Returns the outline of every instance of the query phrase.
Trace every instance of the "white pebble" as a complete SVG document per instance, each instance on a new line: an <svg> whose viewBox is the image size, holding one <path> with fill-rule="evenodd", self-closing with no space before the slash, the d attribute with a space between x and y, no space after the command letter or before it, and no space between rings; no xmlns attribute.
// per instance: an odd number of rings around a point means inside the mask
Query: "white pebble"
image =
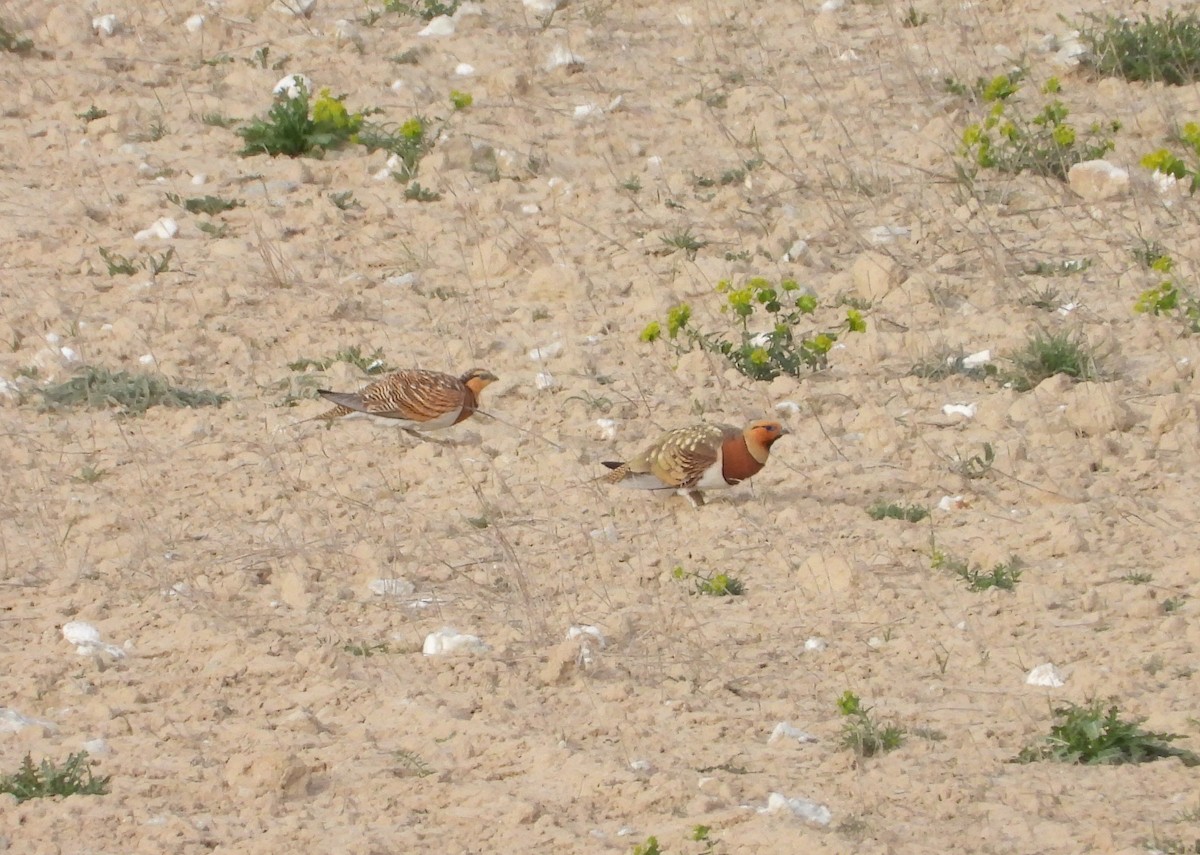
<svg viewBox="0 0 1200 855"><path fill-rule="evenodd" d="M110 748L108 742L102 738L95 738L84 742L82 747L89 755L98 756L106 755L110 753Z"/></svg>
<svg viewBox="0 0 1200 855"><path fill-rule="evenodd" d="M594 529L589 532L589 538L597 541L614 543L618 541L619 535L614 525L610 524L600 529Z"/></svg>
<svg viewBox="0 0 1200 855"><path fill-rule="evenodd" d="M546 390L554 388L558 386L558 381L550 372L538 372L535 376L535 385L540 390Z"/></svg>
<svg viewBox="0 0 1200 855"><path fill-rule="evenodd" d="M603 108L598 105L589 102L588 104L578 105L574 108L573 117L577 120L583 120L592 117L599 118L603 116L604 112Z"/></svg>
<svg viewBox="0 0 1200 855"><path fill-rule="evenodd" d="M881 225L869 229L867 233L869 240L876 244L884 244L893 242L899 238L909 236L911 231L908 227Z"/></svg>
<svg viewBox="0 0 1200 855"><path fill-rule="evenodd" d="M557 45L551 51L547 59L545 66L547 71L552 71L562 67L573 66L581 66L586 62L583 58L573 53L570 49L563 45Z"/></svg>
<svg viewBox="0 0 1200 855"><path fill-rule="evenodd" d="M543 361L557 356L561 354L563 349L563 345L561 341L557 340L549 344L535 348L529 351L528 356L530 360L537 361Z"/></svg>
<svg viewBox="0 0 1200 855"><path fill-rule="evenodd" d="M828 646L825 639L818 637L811 637L805 641L804 648L806 651L813 652L817 652L824 651Z"/></svg>
<svg viewBox="0 0 1200 855"><path fill-rule="evenodd" d="M409 580L394 578L376 579L368 583L368 589L374 594L380 596L409 596L415 591L415 585Z"/></svg>
<svg viewBox="0 0 1200 855"><path fill-rule="evenodd" d="M789 798L780 793L771 792L766 807L757 809L759 813L768 814L783 812L789 812L796 817L810 821L823 826L830 823L832 816L831 812L827 806L805 798Z"/></svg>
<svg viewBox="0 0 1200 855"><path fill-rule="evenodd" d="M405 81L401 79L396 79L391 83L389 88L396 93L400 93L407 87Z"/></svg>
<svg viewBox="0 0 1200 855"><path fill-rule="evenodd" d="M777 402L774 408L779 412L791 415L797 415L801 412L801 408L796 402L788 400Z"/></svg>
<svg viewBox="0 0 1200 855"><path fill-rule="evenodd" d="M1080 304L1077 302L1072 301L1062 305L1056 310L1058 314L1065 316L1069 315L1078 308Z"/></svg>
<svg viewBox="0 0 1200 855"><path fill-rule="evenodd" d="M301 73L293 73L283 77L274 85L272 92L275 97L283 96L289 99L293 99L300 96L301 86L306 93L313 94L313 82L308 76Z"/></svg>
<svg viewBox="0 0 1200 855"><path fill-rule="evenodd" d="M155 221L152 225L145 229L136 233L134 237L135 241L144 241L156 238L168 240L174 237L178 232L178 225L175 220L169 217L162 217Z"/></svg>
<svg viewBox="0 0 1200 855"><path fill-rule="evenodd" d="M534 215L540 213L541 209L536 203L526 203L521 205L521 212L526 215Z"/></svg>
<svg viewBox="0 0 1200 855"><path fill-rule="evenodd" d="M59 350L64 361L68 363L75 363L80 361L80 357L77 351L69 347L63 347Z"/></svg>
<svg viewBox="0 0 1200 855"><path fill-rule="evenodd" d="M445 15L432 18L427 25L416 34L420 37L442 37L452 35L455 31L456 27L456 23L454 19Z"/></svg>
<svg viewBox="0 0 1200 855"><path fill-rule="evenodd" d="M563 5L563 0L522 0L522 3L529 12L536 17L543 18L559 9Z"/></svg>
<svg viewBox="0 0 1200 855"><path fill-rule="evenodd" d="M838 11L844 8L845 0L825 0L819 8L819 12L828 13Z"/></svg>
<svg viewBox="0 0 1200 855"><path fill-rule="evenodd" d="M15 709L0 707L0 733L16 733L28 726L34 725L42 727L48 730L57 730L57 726L53 722L23 715Z"/></svg>
<svg viewBox="0 0 1200 855"><path fill-rule="evenodd" d="M816 737L795 727L790 722L784 721L777 723L768 739L768 743L774 743L786 739L793 739L802 743L813 743L818 741Z"/></svg>
<svg viewBox="0 0 1200 855"><path fill-rule="evenodd" d="M302 17L306 18L310 17L316 5L317 0L275 0L271 7L275 12L296 17Z"/></svg>
<svg viewBox="0 0 1200 855"><path fill-rule="evenodd" d="M678 23L684 27L692 27L694 24L694 17L691 9L686 8L677 9L675 16Z"/></svg>
<svg viewBox="0 0 1200 855"><path fill-rule="evenodd" d="M581 638L590 639L596 642L603 649L606 645L606 640L601 629L593 625L573 625L568 629L567 636L568 640L573 640Z"/></svg>
<svg viewBox="0 0 1200 855"><path fill-rule="evenodd" d="M1025 681L1028 685L1052 688L1059 688L1065 685L1065 679L1061 671L1053 663L1044 663L1032 669L1027 676Z"/></svg>
<svg viewBox="0 0 1200 855"><path fill-rule="evenodd" d="M208 177L205 173L195 173L189 182L194 186L201 186L207 183Z"/></svg>
<svg viewBox="0 0 1200 855"><path fill-rule="evenodd" d="M974 369L982 367L990 363L992 358L990 350L986 349L963 357L961 361L961 366L965 369Z"/></svg>
<svg viewBox="0 0 1200 855"><path fill-rule="evenodd" d="M805 240L801 239L797 239L782 256L782 261L787 262L798 260L807 254L809 246Z"/></svg>
<svg viewBox="0 0 1200 855"><path fill-rule="evenodd" d="M420 283L420 274L414 271L411 271L406 273L388 277L385 280L385 284L396 287L414 287Z"/></svg>
<svg viewBox="0 0 1200 855"><path fill-rule="evenodd" d="M941 498L937 504L937 509L944 512L963 509L967 506L962 495L954 496L945 495Z"/></svg>
<svg viewBox="0 0 1200 855"><path fill-rule="evenodd" d="M187 31L195 33L201 30L205 22L205 16L200 14L195 14L184 21L184 26Z"/></svg>
<svg viewBox="0 0 1200 855"><path fill-rule="evenodd" d="M97 16L92 19L92 29L95 34L110 37L114 35L120 28L120 23L116 15L110 14Z"/></svg>
<svg viewBox="0 0 1200 855"><path fill-rule="evenodd" d="M475 67L466 62L457 64L454 71L455 75L462 77L468 77L474 75L476 70Z"/></svg>
<svg viewBox="0 0 1200 855"><path fill-rule="evenodd" d="M649 772L653 770L653 767L650 761L642 759L634 759L629 765L631 770L638 772Z"/></svg>
<svg viewBox="0 0 1200 855"><path fill-rule="evenodd" d="M947 404L943 406L942 410L945 415L958 415L963 416L967 420L975 417L977 410L977 405L973 403L968 404Z"/></svg>
<svg viewBox="0 0 1200 855"><path fill-rule="evenodd" d="M472 635L459 633L451 627L445 627L440 630L430 633L426 638L423 645L423 654L427 656L448 654L458 652L477 652L486 650L486 646L479 637Z"/></svg>
<svg viewBox="0 0 1200 855"><path fill-rule="evenodd" d="M599 429L601 439L606 440L611 440L615 438L617 430L617 424L616 420L609 418L600 418L596 420L596 424Z"/></svg>
<svg viewBox="0 0 1200 855"><path fill-rule="evenodd" d="M78 646L83 645L95 645L101 643L101 636L99 630L92 624L82 621L70 621L63 625L62 630L63 636L68 643Z"/></svg>

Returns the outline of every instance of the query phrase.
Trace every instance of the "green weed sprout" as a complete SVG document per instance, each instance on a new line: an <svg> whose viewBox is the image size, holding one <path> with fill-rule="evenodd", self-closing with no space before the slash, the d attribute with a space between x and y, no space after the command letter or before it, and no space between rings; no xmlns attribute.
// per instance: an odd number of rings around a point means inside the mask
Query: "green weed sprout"
<svg viewBox="0 0 1200 855"><path fill-rule="evenodd" d="M1035 174L1064 180L1070 167L1076 163L1101 157L1114 147L1114 141L1105 134L1116 132L1120 126L1116 121L1104 126L1094 122L1083 135L1068 120L1069 110L1058 98L1052 97L1031 120L1024 118L1009 102L1020 88L1010 75L1000 75L984 86L980 94L983 101L992 105L986 117L980 122L971 124L963 131L960 151L978 167L1013 174L1029 171ZM1052 77L1043 85L1042 95L1055 96L1062 90L1058 79Z"/></svg>
<svg viewBox="0 0 1200 855"><path fill-rule="evenodd" d="M1177 756L1187 766L1200 765L1200 757L1193 752L1169 744L1180 737L1175 734L1146 731L1139 726L1146 719L1122 720L1117 705L1110 705L1105 712L1102 701L1095 700L1085 705L1072 704L1053 710L1057 720L1046 737L1022 750L1014 760L1020 763L1048 761L1091 765L1141 763Z"/></svg>
<svg viewBox="0 0 1200 855"><path fill-rule="evenodd" d="M818 310L817 297L802 292L796 280L784 279L776 285L764 277L752 277L738 289L728 280L721 280L715 290L726 298L721 310L732 317L734 328L732 332L701 332L692 325L692 310L688 304L681 304L668 311L665 331L668 339L680 353L697 347L706 352L722 354L742 374L754 380L770 380L782 374L797 376L804 370L819 370L827 365L829 352L841 334L866 331L866 323L859 309L848 309L842 323L837 327L799 337L794 330ZM657 342L664 332L663 325L655 320L643 328L638 338L644 342ZM751 319L761 312L772 322L769 330L757 331L751 330Z"/></svg>
<svg viewBox="0 0 1200 855"><path fill-rule="evenodd" d="M451 104L455 110L464 110L472 105L473 101L473 97L468 93L457 90L452 90L449 96Z"/></svg>
<svg viewBox="0 0 1200 855"><path fill-rule="evenodd" d="M266 120L257 120L236 132L244 139L243 157L266 153L272 156L285 155L291 157L312 154L318 156L326 150L354 142L364 123L364 115L360 113L351 114L340 99L331 95L328 89L323 89L311 106L310 115L310 94L303 85L298 83L295 96L280 95L272 106Z"/></svg>
<svg viewBox="0 0 1200 855"><path fill-rule="evenodd" d="M1186 122L1177 136L1177 141L1183 145L1186 159L1167 148L1160 148L1144 156L1141 160L1141 165L1153 171L1171 176L1178 180L1188 179L1190 192L1194 194L1200 183L1200 171L1197 166L1200 162L1200 125L1194 122Z"/></svg>
<svg viewBox="0 0 1200 855"><path fill-rule="evenodd" d="M1169 276L1175 266L1172 257L1157 249L1152 252L1148 250L1136 254L1149 271L1165 276L1156 285L1141 292L1133 307L1134 313L1176 317L1182 324L1186 333L1192 334L1200 332L1200 299L1178 282L1175 277Z"/></svg>

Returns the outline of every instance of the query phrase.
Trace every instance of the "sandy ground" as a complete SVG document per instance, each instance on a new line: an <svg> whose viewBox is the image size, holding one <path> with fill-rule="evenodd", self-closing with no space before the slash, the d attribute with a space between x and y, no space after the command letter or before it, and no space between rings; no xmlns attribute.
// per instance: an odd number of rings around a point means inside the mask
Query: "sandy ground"
<svg viewBox="0 0 1200 855"><path fill-rule="evenodd" d="M1133 314L1136 296L1156 280L1132 259L1143 240L1163 243L1182 282L1194 282L1200 248L1193 200L1161 196L1137 163L1176 123L1200 117L1197 89L1128 84L1058 67L1047 38L1068 33L1053 2L923 4L924 25L903 27L907 6L858 2L824 13L814 3L576 1L544 22L519 3L490 0L447 38L418 38L423 21L355 3L320 0L307 20L250 2L54 4L0 4L0 14L39 48L33 56L2 55L0 375L13 384L0 411L0 706L43 721L0 736L0 770L89 747L112 782L109 796L2 804L0 849L21 853L396 852L627 852L653 834L667 853L702 852L690 830L705 823L722 853L1128 852L1198 839L1196 774L1176 761L1107 769L1007 762L1049 728L1055 703L1113 697L1124 712L1197 745L1196 496L1200 491L1195 376L1200 347L1173 319ZM725 324L713 284L754 275L794 277L832 307L840 294L869 300L867 334L847 338L822 374L753 384L718 359L638 342L641 327L684 299L706 329ZM1131 168L1128 193L1087 203L1058 182L1025 175L956 176L958 135L985 110L942 86L1007 71L1023 57L1035 86L1057 73L1073 121L1121 120L1111 161ZM239 137L202 117L265 115L277 79L296 71L391 123L423 114L441 129L418 177L441 201L404 201L402 183L376 177L386 157L355 146L320 159L239 158ZM699 508L597 485L598 461L629 454L661 430L704 418L739 423L789 402L789 430L763 474ZM404 365L455 371L481 364L501 375L484 402L505 424L475 418L424 444L372 423L296 424L324 409L313 388L357 389L366 379L345 363L303 378L288 364L354 346ZM1057 377L1024 394L960 375L937 381L911 376L913 366L948 353L1009 352L1037 328L1077 330L1105 355L1106 381L1076 385ZM146 369L231 396L223 407L120 417L109 411L43 412L38 385L71 376L71 355L91 366ZM837 699L846 689L912 733L899 750L862 761L841 745ZM1014 591L977 592L930 563L931 545L986 568L1015 554L1027 567ZM963 501L919 524L871 520L865 509L879 499L934 506L946 495ZM735 574L747 587L742 598L695 597L672 570ZM67 620L88 621L127 655L78 655L60 631ZM485 651L424 657L425 636L445 626L481 637ZM174 248L168 272L109 276L99 249L144 261ZM828 825L761 810L772 792L828 806ZM242 199L245 206L210 219L172 205L166 194ZM1025 685L1027 671L1050 661L1066 676L1058 690ZM992 471L968 480L953 462L994 447ZM685 229L708 243L691 259L661 240ZM1022 270L1089 258L1087 270L1047 279ZM174 240L133 238L162 216L178 220ZM604 633L586 652L567 630L586 624ZM111 37L93 35L91 17L112 13L120 26ZM768 741L783 720L816 738ZM946 403L977 404L974 419L942 414ZM574 68L546 68L562 49L581 60ZM470 92L474 105L454 113L449 91ZM539 364L528 351L558 342L562 351ZM759 159L741 181L718 178Z"/></svg>

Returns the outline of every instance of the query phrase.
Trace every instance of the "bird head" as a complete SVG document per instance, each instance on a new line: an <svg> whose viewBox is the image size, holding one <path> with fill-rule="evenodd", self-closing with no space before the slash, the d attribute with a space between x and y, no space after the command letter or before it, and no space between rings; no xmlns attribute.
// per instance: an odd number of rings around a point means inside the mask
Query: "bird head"
<svg viewBox="0 0 1200 855"><path fill-rule="evenodd" d="M788 432L779 422L764 420L759 420L749 423L743 433L747 443L752 448L757 446L768 452L772 444Z"/></svg>
<svg viewBox="0 0 1200 855"><path fill-rule="evenodd" d="M488 370L480 368L472 368L463 374L460 378L461 382L470 389L477 397L484 388L493 382L497 381L498 377Z"/></svg>

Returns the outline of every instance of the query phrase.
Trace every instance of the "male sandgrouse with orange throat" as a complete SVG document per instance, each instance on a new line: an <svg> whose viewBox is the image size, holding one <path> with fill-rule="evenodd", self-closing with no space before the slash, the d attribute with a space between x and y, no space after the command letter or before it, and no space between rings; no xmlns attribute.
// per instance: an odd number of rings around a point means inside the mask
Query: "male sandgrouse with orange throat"
<svg viewBox="0 0 1200 855"><path fill-rule="evenodd" d="M491 372L480 368L473 368L459 377L439 372L421 369L404 369L373 382L357 394L318 390L318 395L336 406L316 418L329 421L344 417L364 416L388 421L410 433L446 428L467 419L477 411L482 390L499 378Z"/></svg>
<svg viewBox="0 0 1200 855"><path fill-rule="evenodd" d="M703 490L728 488L748 479L760 471L767 462L772 444L788 432L777 421L753 421L744 429L726 425L704 423L672 430L664 434L634 458L626 462L603 461L603 465L614 471L602 477L605 481L636 489L657 490L672 489L687 497L695 508L704 504Z"/></svg>

